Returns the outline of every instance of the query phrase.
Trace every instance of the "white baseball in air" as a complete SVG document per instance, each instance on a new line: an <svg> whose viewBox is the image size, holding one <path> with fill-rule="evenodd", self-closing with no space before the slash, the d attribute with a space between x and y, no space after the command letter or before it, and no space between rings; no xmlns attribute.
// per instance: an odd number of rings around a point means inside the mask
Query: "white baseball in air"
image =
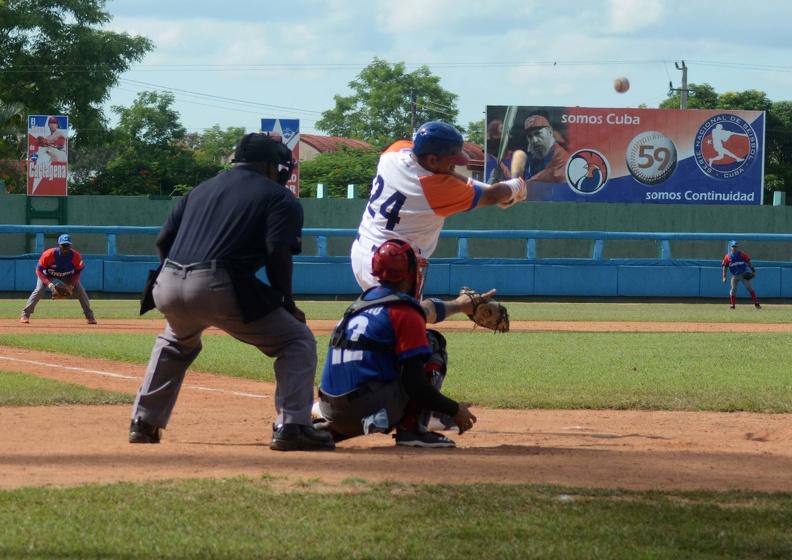
<svg viewBox="0 0 792 560"><path fill-rule="evenodd" d="M628 91L630 87L629 80L625 77L619 77L614 80L614 88L616 92L620 93L624 93Z"/></svg>

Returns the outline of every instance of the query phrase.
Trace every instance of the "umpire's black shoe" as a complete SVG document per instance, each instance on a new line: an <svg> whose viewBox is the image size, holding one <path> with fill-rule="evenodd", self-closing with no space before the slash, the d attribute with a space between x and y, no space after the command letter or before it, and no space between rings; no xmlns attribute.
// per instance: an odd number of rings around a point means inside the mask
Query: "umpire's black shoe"
<svg viewBox="0 0 792 560"><path fill-rule="evenodd" d="M135 418L130 424L129 443L142 443L155 444L160 442L161 436L161 429L139 418Z"/></svg>
<svg viewBox="0 0 792 560"><path fill-rule="evenodd" d="M273 425L273 433L270 448L274 450L283 451L330 451L335 449L335 444L333 440L333 436L329 432L317 430L311 426L288 423L287 424Z"/></svg>

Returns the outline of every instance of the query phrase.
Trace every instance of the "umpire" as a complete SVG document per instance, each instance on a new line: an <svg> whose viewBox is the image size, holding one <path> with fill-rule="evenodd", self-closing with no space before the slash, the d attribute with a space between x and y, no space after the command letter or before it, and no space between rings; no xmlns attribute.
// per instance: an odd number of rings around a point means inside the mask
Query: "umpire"
<svg viewBox="0 0 792 560"><path fill-rule="evenodd" d="M142 299L141 314L155 306L168 319L165 329L156 339L143 382L134 401L129 443L158 443L174 407L187 369L201 351L201 334L208 327L215 326L273 358L277 387L274 395L277 414L270 447L275 450L333 450L335 445L330 435L313 429L310 421L316 363L316 340L305 323L305 316L292 299L292 255L301 252L302 207L285 186L294 165L290 151L278 137L255 132L242 137L234 153L234 167L198 185L176 204L156 240L162 267ZM258 280L254 273L264 265L269 285Z"/></svg>

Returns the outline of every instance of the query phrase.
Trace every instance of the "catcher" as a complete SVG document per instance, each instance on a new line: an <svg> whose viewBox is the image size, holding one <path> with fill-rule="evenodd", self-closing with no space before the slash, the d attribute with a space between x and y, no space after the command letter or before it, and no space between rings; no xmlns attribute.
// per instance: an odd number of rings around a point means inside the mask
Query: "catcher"
<svg viewBox="0 0 792 560"><path fill-rule="evenodd" d="M59 299L77 297L81 305L88 324L97 324L96 320L87 294L79 280L81 273L85 266L80 253L73 249L70 234L61 234L58 239L58 246L44 251L40 257L35 270L37 278L36 286L30 295L20 317L20 323L28 324L36 306L45 293L45 288L52 292L52 299Z"/></svg>
<svg viewBox="0 0 792 560"><path fill-rule="evenodd" d="M418 258L409 243L393 239L380 244L372 258L372 271L380 284L367 290L347 309L332 335L319 389L319 401L314 405L315 427L331 432L336 441L371 433L388 433L395 429L395 445L430 448L455 447L454 441L427 428L432 412L441 413L460 434L472 428L477 419L466 404L454 401L439 392L446 374L447 358L445 338L438 332L426 329L426 315L419 300L426 260ZM490 302L494 289L484 294L466 293L449 302L434 300L436 307L448 314L462 312L473 315L476 307L483 308Z"/></svg>
<svg viewBox="0 0 792 560"><path fill-rule="evenodd" d="M725 283L727 270L732 274L730 285L730 308L735 310L736 304L736 292L737 286L741 281L752 298L755 308L762 309L752 285L752 280L755 276L756 270L752 263L748 254L739 250L739 243L735 240L731 240L729 243L730 252L724 256L722 264L722 282Z"/></svg>

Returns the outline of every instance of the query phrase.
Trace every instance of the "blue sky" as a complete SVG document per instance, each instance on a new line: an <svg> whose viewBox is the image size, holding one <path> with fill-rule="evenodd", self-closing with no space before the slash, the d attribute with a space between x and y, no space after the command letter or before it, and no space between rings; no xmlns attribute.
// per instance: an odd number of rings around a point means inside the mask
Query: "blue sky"
<svg viewBox="0 0 792 560"><path fill-rule="evenodd" d="M486 105L542 105L615 107L657 106L666 96L670 80L679 88L681 75L673 62L686 60L689 82L711 84L718 92L751 89L764 90L772 100L792 100L792 50L789 27L792 16L792 3L785 0L723 1L701 0L610 0L555 3L530 0L295 0L284 2L237 0L224 2L196 0L108 0L109 29L150 37L156 47L143 61L124 74L108 105L130 105L139 90L172 90L184 127L195 132L214 126L243 126L256 131L261 117L301 118L302 132L317 133L314 124L322 112L334 107L334 94L349 95L348 84L375 56L392 62L405 62L409 71L425 64L441 79L441 86L458 95L459 124L481 119ZM627 76L632 86L626 94L617 94L612 87L614 77Z"/></svg>

